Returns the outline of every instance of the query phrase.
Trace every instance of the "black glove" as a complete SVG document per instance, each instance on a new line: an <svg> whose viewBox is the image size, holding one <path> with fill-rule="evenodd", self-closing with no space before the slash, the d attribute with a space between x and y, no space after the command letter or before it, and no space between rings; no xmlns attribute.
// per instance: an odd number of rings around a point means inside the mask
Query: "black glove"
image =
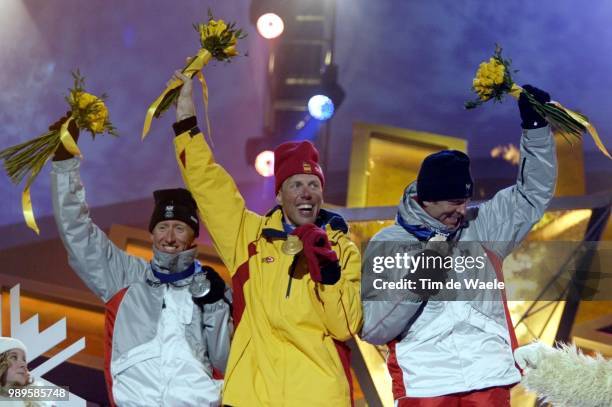
<svg viewBox="0 0 612 407"><path fill-rule="evenodd" d="M54 153L53 161L61 161L69 159L73 157L71 153L66 150L61 142L58 147ZM71 117L72 113L73 112L69 111L64 116L50 126L49 127L49 131L56 131L60 130L63 124ZM73 138L76 144L78 143L79 135L79 130L74 120L68 125L68 130L70 134Z"/></svg>
<svg viewBox="0 0 612 407"><path fill-rule="evenodd" d="M548 124L544 117L537 113L530 103L527 97L526 97L522 91L519 97L518 104L522 121L521 127L525 129L534 129L544 127ZM534 99L543 104L551 101L550 95L546 92L530 85L523 85L523 89L534 97Z"/></svg>
<svg viewBox="0 0 612 407"><path fill-rule="evenodd" d="M202 269L206 270L206 276L210 283L210 290L205 296L198 298L193 298L194 302L199 305L210 304L214 303L224 298L225 288L225 283L224 281L215 270L208 266L202 266Z"/></svg>

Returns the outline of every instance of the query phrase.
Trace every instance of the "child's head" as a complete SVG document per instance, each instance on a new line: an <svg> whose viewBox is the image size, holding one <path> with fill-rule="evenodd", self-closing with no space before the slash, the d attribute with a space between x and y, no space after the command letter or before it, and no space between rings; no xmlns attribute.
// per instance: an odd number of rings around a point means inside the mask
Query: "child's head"
<svg viewBox="0 0 612 407"><path fill-rule="evenodd" d="M2 387L19 386L23 386L29 383L30 379L26 358L26 347L22 342L16 339L7 337L0 337L0 384Z"/></svg>

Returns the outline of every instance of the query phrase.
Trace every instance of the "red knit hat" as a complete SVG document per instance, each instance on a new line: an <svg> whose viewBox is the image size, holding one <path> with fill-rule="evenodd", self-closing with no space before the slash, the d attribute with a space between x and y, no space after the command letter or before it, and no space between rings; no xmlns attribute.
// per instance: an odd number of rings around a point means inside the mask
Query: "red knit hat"
<svg viewBox="0 0 612 407"><path fill-rule="evenodd" d="M319 157L319 153L312 143L308 141L301 142L285 142L278 146L274 151L275 193L278 193L284 181L291 176L298 174L309 174L316 175L320 180L323 187L325 180L321 167L318 163Z"/></svg>

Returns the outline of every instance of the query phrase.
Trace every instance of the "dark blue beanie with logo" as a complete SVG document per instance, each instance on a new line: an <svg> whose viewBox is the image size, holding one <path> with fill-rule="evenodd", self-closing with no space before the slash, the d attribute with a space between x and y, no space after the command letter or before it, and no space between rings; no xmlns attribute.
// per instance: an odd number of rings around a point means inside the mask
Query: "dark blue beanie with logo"
<svg viewBox="0 0 612 407"><path fill-rule="evenodd" d="M420 168L417 180L417 196L420 201L435 201L459 199L471 198L473 195L473 181L470 172L470 162L469 158L465 153L455 150L444 150L430 155L425 158Z"/></svg>
<svg viewBox="0 0 612 407"><path fill-rule="evenodd" d="M149 229L151 233L158 223L167 220L177 220L186 223L194 232L196 238L199 234L199 219L197 213L197 206L191 194L187 189L180 188L172 189L157 190L153 193L155 202L155 206L150 220Z"/></svg>

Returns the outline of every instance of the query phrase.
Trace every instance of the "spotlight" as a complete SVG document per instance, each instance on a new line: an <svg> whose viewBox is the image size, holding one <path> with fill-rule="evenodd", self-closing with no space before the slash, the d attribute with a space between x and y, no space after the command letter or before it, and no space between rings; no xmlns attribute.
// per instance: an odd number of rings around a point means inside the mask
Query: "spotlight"
<svg viewBox="0 0 612 407"><path fill-rule="evenodd" d="M268 150L264 150L257 155L254 165L257 172L264 177L269 177L274 175L274 155L273 151Z"/></svg>
<svg viewBox="0 0 612 407"><path fill-rule="evenodd" d="M284 29L284 24L282 19L277 14L271 13L267 13L260 16L257 20L256 26L261 36L267 39L272 39L280 36Z"/></svg>
<svg viewBox="0 0 612 407"><path fill-rule="evenodd" d="M327 96L318 94L311 97L308 102L308 110L310 115L316 119L323 121L327 120L333 116L334 112L334 102Z"/></svg>
<svg viewBox="0 0 612 407"><path fill-rule="evenodd" d="M343 88L337 83L338 69L337 65L331 64L326 68L321 77L321 85L314 95L308 100L308 109L311 116L322 121L330 119L346 97Z"/></svg>

